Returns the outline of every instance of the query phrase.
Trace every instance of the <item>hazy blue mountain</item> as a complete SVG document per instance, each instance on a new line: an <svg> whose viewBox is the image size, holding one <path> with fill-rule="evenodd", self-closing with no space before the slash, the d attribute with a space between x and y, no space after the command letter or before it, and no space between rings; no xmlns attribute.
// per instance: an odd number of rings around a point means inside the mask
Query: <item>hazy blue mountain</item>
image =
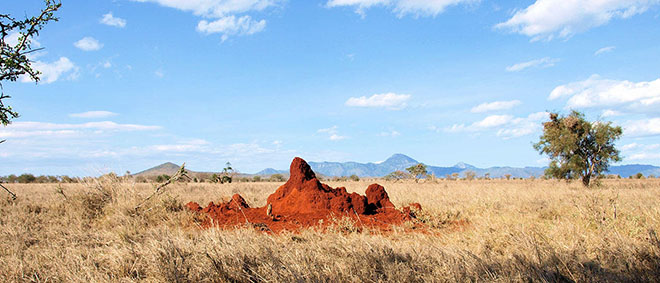
<svg viewBox="0 0 660 283"><path fill-rule="evenodd" d="M362 177L383 177L390 173L398 170L405 171L405 168L418 164L417 160L403 154L394 154L385 161L376 163L340 162L309 162L310 165L317 174L328 176L345 176L356 175ZM488 173L491 178L500 178L509 175L515 178L528 178L532 176L537 177L543 176L545 167L501 167L479 168L472 165L461 162L449 167L427 165L429 174L434 174L438 177L444 177L457 172L462 178L469 171L475 172L477 176L484 176ZM660 167L649 165L621 165L619 166L611 166L608 174L615 174L625 178L641 172L645 176L660 176ZM287 174L288 170L277 170L269 168L256 173L257 175Z"/></svg>
<svg viewBox="0 0 660 283"><path fill-rule="evenodd" d="M254 174L255 175L265 175L282 174L287 174L289 173L288 170L278 170L271 168L267 168Z"/></svg>
<svg viewBox="0 0 660 283"><path fill-rule="evenodd" d="M610 166L610 170L609 170L608 174L612 174L619 175L626 178L632 175L636 175L637 173L641 173L647 177L652 175L656 176L660 176L660 167L649 165L634 164L630 165Z"/></svg>
<svg viewBox="0 0 660 283"><path fill-rule="evenodd" d="M378 163L338 162L309 162L309 164L314 171L327 176L345 176L356 175L362 177L379 177L384 176L396 170L404 170L409 167L418 164L419 162L403 154L394 154L385 161Z"/></svg>

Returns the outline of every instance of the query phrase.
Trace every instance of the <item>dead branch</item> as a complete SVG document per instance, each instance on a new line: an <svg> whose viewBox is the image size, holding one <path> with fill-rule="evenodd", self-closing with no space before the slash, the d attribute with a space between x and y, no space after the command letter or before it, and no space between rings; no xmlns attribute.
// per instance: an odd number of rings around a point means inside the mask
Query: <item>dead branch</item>
<svg viewBox="0 0 660 283"><path fill-rule="evenodd" d="M1 187L11 195L12 199L12 200L16 200L17 198L16 194L15 194L11 191L1 184L0 183L0 187Z"/></svg>
<svg viewBox="0 0 660 283"><path fill-rule="evenodd" d="M185 163L182 164L182 165L176 173L166 181L163 183L156 186L155 191L148 197L135 207L135 210L137 210L148 201L157 194L162 193L162 189L164 188L173 182L174 182L182 178L189 178L185 169Z"/></svg>

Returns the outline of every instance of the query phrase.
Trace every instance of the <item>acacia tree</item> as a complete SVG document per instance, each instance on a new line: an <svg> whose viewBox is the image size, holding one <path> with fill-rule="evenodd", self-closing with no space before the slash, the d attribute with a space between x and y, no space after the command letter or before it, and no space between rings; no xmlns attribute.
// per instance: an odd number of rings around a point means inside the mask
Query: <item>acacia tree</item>
<svg viewBox="0 0 660 283"><path fill-rule="evenodd" d="M9 124L11 120L20 116L11 107L5 104L3 100L11 97L5 94L1 84L5 81L14 82L22 76L27 76L36 82L39 81L40 72L32 68L32 62L28 55L43 48L34 48L31 41L34 37L38 36L41 29L50 21L56 21L59 19L53 15L61 6L60 1L50 0L44 0L46 7L42 10L38 16L28 17L22 20L18 20L7 14L0 13L0 117L0 123L5 126ZM13 39L15 35L18 35L16 43Z"/></svg>
<svg viewBox="0 0 660 283"><path fill-rule="evenodd" d="M406 169L415 179L416 184L418 182L420 178L428 176L427 175L427 168L425 164L419 163L419 164L406 168Z"/></svg>
<svg viewBox="0 0 660 283"><path fill-rule="evenodd" d="M620 161L619 151L615 147L614 143L623 134L620 126L612 126L611 122L590 122L585 119L583 114L573 110L569 116L560 116L556 113L550 113L550 121L543 123L543 133L538 143L534 144L534 148L541 154L547 154L550 160L549 168L545 171L546 176L564 179L582 179L582 183L586 186L590 185L591 180L598 177L607 170L611 161Z"/></svg>

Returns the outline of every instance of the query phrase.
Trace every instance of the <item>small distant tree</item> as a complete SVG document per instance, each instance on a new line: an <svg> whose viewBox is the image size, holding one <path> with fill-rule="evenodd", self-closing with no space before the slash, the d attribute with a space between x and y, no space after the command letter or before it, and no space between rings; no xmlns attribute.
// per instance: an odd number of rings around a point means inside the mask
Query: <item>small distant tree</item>
<svg viewBox="0 0 660 283"><path fill-rule="evenodd" d="M253 179L253 182L260 182L261 180L261 176L255 176L251 179Z"/></svg>
<svg viewBox="0 0 660 283"><path fill-rule="evenodd" d="M568 116L560 116L556 113L550 113L550 121L543 123L543 133L538 143L534 144L534 148L541 154L547 154L551 161L545 173L550 176L562 179L582 179L583 185L588 186L593 178L597 178L610 167L608 163L620 161L619 151L615 147L614 143L623 133L620 126L611 126L611 122L590 122L585 119L583 114L573 110Z"/></svg>
<svg viewBox="0 0 660 283"><path fill-rule="evenodd" d="M467 171L466 170L465 175L466 180L474 180L476 176L476 172L472 171Z"/></svg>
<svg viewBox="0 0 660 283"><path fill-rule="evenodd" d="M360 180L359 176L358 176L354 174L350 176L349 175L349 180L354 181L358 181Z"/></svg>
<svg viewBox="0 0 660 283"><path fill-rule="evenodd" d="M503 176L507 179L505 180L510 180L510 179L512 175L510 174L506 174Z"/></svg>
<svg viewBox="0 0 660 283"><path fill-rule="evenodd" d="M484 179L489 180L490 180L490 173L485 173L484 175Z"/></svg>
<svg viewBox="0 0 660 283"><path fill-rule="evenodd" d="M458 180L459 175L460 174L456 172L454 173L453 173L449 176L451 176L450 180Z"/></svg>
<svg viewBox="0 0 660 283"><path fill-rule="evenodd" d="M17 177L18 184L19 183L31 183L35 182L37 178L34 175L30 174L23 174Z"/></svg>
<svg viewBox="0 0 660 283"><path fill-rule="evenodd" d="M406 168L406 172L407 170L412 176L415 180L416 184L418 182L420 178L425 178L427 175L427 168L425 164L419 163L419 164Z"/></svg>
<svg viewBox="0 0 660 283"><path fill-rule="evenodd" d="M644 175L640 172L636 174L635 177L637 179L643 179L644 177Z"/></svg>
<svg viewBox="0 0 660 283"><path fill-rule="evenodd" d="M274 174L270 176L269 180L273 182L281 182L285 180L285 177L281 174Z"/></svg>
<svg viewBox="0 0 660 283"><path fill-rule="evenodd" d="M389 181L397 181L407 179L411 177L412 176L408 173L398 170L397 170L385 176L384 178Z"/></svg>

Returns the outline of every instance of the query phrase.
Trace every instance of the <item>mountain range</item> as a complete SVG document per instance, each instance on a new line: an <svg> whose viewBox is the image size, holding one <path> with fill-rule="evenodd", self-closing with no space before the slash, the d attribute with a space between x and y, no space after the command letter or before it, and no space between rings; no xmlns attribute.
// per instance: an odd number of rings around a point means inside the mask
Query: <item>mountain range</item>
<svg viewBox="0 0 660 283"><path fill-rule="evenodd" d="M398 153L393 155L389 158L382 162L372 163L344 162L308 162L314 171L326 176L345 176L356 175L360 177L383 177L390 173L398 170L405 171L405 168L421 163L416 160L406 155ZM449 167L444 167L425 164L429 174L434 174L439 177L444 177L456 173L460 176L465 176L465 173L469 171L475 172L477 176L483 176L486 174L493 178L499 178L508 175L516 178L539 177L544 174L545 167L499 167L479 168L472 165L461 162ZM649 165L643 165L636 164L630 165L610 166L610 170L606 174L614 174L626 178L641 172L645 176L653 175L660 176L660 167ZM288 174L288 170L278 170L271 168L267 168L254 175Z"/></svg>
<svg viewBox="0 0 660 283"><path fill-rule="evenodd" d="M347 176L356 175L360 177L383 177L390 173L398 170L405 171L405 168L421 163L416 160L404 154L394 154L389 158L382 162L371 163L345 162L307 162L317 174L325 176ZM466 172L474 172L478 176L483 176L487 174L492 178L499 178L509 175L516 178L541 177L544 173L545 167L499 167L479 168L472 165L461 162L449 167L444 167L425 164L429 174L433 174L438 177L444 177L456 173L460 176L465 176ZM651 165L632 164L634 165L626 165L610 166L610 170L606 174L614 174L626 178L641 172L645 176L655 175L660 177L660 167ZM135 176L151 176L165 174L172 174L178 170L180 166L173 163L168 162L135 174ZM254 174L240 174L240 176L269 176L275 174L288 175L288 170L279 170L271 168L267 168ZM192 173L203 174L213 174L206 172L197 172L188 170Z"/></svg>

